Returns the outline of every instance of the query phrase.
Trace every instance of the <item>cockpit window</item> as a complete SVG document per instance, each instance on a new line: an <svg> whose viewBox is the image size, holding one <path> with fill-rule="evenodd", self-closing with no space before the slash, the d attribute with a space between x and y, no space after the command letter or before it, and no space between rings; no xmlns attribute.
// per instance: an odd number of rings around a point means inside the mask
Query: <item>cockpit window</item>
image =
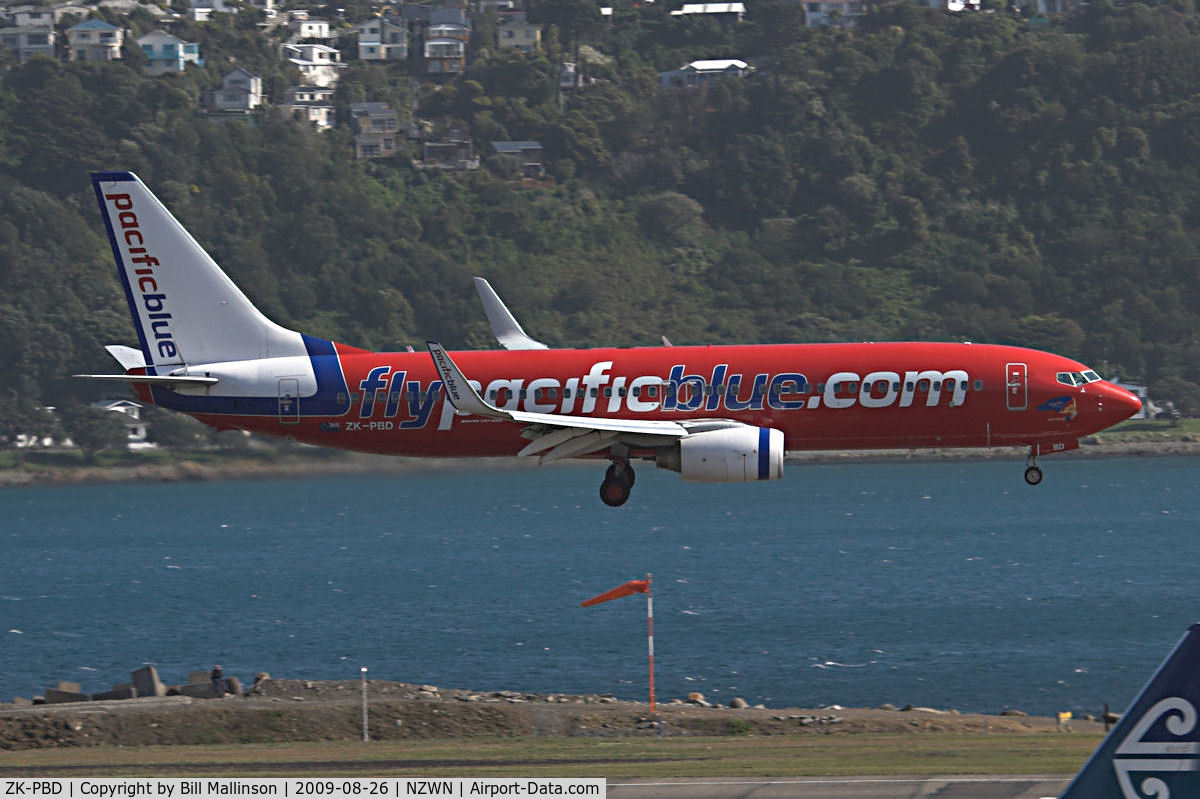
<svg viewBox="0 0 1200 799"><path fill-rule="evenodd" d="M1057 382L1069 386L1082 386L1103 379L1093 370L1087 370L1081 373L1079 372L1061 372L1057 373L1056 378Z"/></svg>

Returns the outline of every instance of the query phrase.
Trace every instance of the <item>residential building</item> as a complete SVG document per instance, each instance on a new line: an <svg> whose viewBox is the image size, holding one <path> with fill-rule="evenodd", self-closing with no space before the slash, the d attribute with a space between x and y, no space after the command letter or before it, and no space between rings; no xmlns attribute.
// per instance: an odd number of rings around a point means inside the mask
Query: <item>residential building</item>
<svg viewBox="0 0 1200 799"><path fill-rule="evenodd" d="M341 53L336 49L325 45L307 44L285 44L282 49L284 58L299 70L306 85L326 86L335 86L345 65L341 61Z"/></svg>
<svg viewBox="0 0 1200 799"><path fill-rule="evenodd" d="M157 30L144 35L136 41L147 59L146 70L148 74L159 75L171 72L183 72L187 63L203 66L203 61L200 57L198 44L185 41L164 31Z"/></svg>
<svg viewBox="0 0 1200 799"><path fill-rule="evenodd" d="M509 156L519 160L523 177L539 179L545 176L542 145L536 141L491 141L491 147L496 154Z"/></svg>
<svg viewBox="0 0 1200 799"><path fill-rule="evenodd" d="M514 0L478 0L477 7L479 13L484 14L490 12L496 13L516 10L516 6Z"/></svg>
<svg viewBox="0 0 1200 799"><path fill-rule="evenodd" d="M541 27L527 22L526 13L522 11L497 12L498 28L497 26L498 46L502 49L517 49L527 53L539 51L541 46Z"/></svg>
<svg viewBox="0 0 1200 799"><path fill-rule="evenodd" d="M360 60L375 61L402 61L408 59L408 29L395 18L379 17L359 23L356 27L358 32L358 56Z"/></svg>
<svg viewBox="0 0 1200 799"><path fill-rule="evenodd" d="M148 2L144 4L138 0L99 0L98 7L110 10L121 15L127 15L136 9L151 16L162 18L171 16L170 13L157 5Z"/></svg>
<svg viewBox="0 0 1200 799"><path fill-rule="evenodd" d="M430 11L430 21L426 34L423 54L424 58L425 72L432 75L441 74L459 74L464 70L466 61L466 50L470 35L470 27L466 20L465 10L460 8L437 8Z"/></svg>
<svg viewBox="0 0 1200 799"><path fill-rule="evenodd" d="M805 26L812 27L824 26L845 27L856 27L858 18L866 14L867 4L866 0L818 0L814 2L804 2Z"/></svg>
<svg viewBox="0 0 1200 799"><path fill-rule="evenodd" d="M276 0L250 0L250 5L265 12L267 19L274 19L277 15L277 4Z"/></svg>
<svg viewBox="0 0 1200 799"><path fill-rule="evenodd" d="M52 27L43 25L33 25L21 27L0 28L0 44L13 51L17 56L19 63L24 63L37 54L51 58L55 58L55 32Z"/></svg>
<svg viewBox="0 0 1200 799"><path fill-rule="evenodd" d="M189 16L193 21L200 22L205 22L209 21L213 13L237 13L237 8L225 4L224 0L189 0Z"/></svg>
<svg viewBox="0 0 1200 799"><path fill-rule="evenodd" d="M360 159L390 157L395 155L397 151L396 137L399 126L399 114L386 103L377 102L352 103L351 110L351 118L355 133L355 145L356 157Z"/></svg>
<svg viewBox="0 0 1200 799"><path fill-rule="evenodd" d="M735 59L720 59L696 61L676 70L659 73L659 83L661 88L694 88L711 85L721 78L728 77L744 78L753 70L746 62Z"/></svg>
<svg viewBox="0 0 1200 799"><path fill-rule="evenodd" d="M262 82L260 77L242 68L236 68L223 77L221 87L207 92L205 96L206 109L211 113L231 115L246 115L263 104Z"/></svg>
<svg viewBox="0 0 1200 799"><path fill-rule="evenodd" d="M69 60L94 62L118 60L121 58L121 49L123 42L124 30L94 17L67 29L69 48Z"/></svg>
<svg viewBox="0 0 1200 799"><path fill-rule="evenodd" d="M699 15L723 21L741 21L745 14L745 7L743 2L725 2L723 3L692 3L686 4L681 8L670 12L670 16L684 16Z"/></svg>
<svg viewBox="0 0 1200 799"><path fill-rule="evenodd" d="M294 118L312 123L319 129L331 129L335 123L335 108L333 104L334 88L311 86L298 86L288 89L284 102L278 106L281 112Z"/></svg>
<svg viewBox="0 0 1200 799"><path fill-rule="evenodd" d="M311 18L306 15L302 18L293 15L288 22L288 27L292 41L309 41L313 40L326 41L330 40L330 28L328 20L317 18Z"/></svg>
<svg viewBox="0 0 1200 799"><path fill-rule="evenodd" d="M92 9L82 5L74 4L65 4L56 6L41 6L25 5L10 7L8 16L15 27L50 26L56 25L69 15L78 16L81 20L85 19L92 13Z"/></svg>
<svg viewBox="0 0 1200 799"><path fill-rule="evenodd" d="M148 431L146 423L140 419L141 404L130 400L110 400L91 403L91 407L110 412L121 414L121 420L126 429L126 447L130 450L154 449L158 445L148 441Z"/></svg>
<svg viewBox="0 0 1200 799"><path fill-rule="evenodd" d="M459 171L479 168L479 158L475 155L472 141L469 135L459 129L450 129L438 139L427 139L422 144L422 166L448 171Z"/></svg>

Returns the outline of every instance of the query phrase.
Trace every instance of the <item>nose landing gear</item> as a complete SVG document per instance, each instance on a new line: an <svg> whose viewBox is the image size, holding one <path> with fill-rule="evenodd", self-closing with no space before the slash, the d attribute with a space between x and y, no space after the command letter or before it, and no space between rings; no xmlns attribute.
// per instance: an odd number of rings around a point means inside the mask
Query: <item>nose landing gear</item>
<svg viewBox="0 0 1200 799"><path fill-rule="evenodd" d="M1037 465L1037 457L1036 450L1032 450L1027 457L1027 467L1024 474L1025 481L1031 486L1035 486L1041 483L1043 479L1043 472Z"/></svg>
<svg viewBox="0 0 1200 799"><path fill-rule="evenodd" d="M611 507L618 507L624 504L629 498L636 479L634 470L627 460L615 460L608 468L604 479L599 489L600 497L605 504Z"/></svg>

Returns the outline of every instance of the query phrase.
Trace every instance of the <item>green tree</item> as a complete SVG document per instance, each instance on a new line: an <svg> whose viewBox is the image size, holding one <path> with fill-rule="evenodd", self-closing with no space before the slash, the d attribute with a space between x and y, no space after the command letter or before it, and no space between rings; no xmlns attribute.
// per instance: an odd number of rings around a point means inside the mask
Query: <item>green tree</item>
<svg viewBox="0 0 1200 799"><path fill-rule="evenodd" d="M60 409L61 424L65 434L82 450L87 464L95 463L97 453L107 450L123 449L127 442L127 431L122 414L84 405L70 405Z"/></svg>

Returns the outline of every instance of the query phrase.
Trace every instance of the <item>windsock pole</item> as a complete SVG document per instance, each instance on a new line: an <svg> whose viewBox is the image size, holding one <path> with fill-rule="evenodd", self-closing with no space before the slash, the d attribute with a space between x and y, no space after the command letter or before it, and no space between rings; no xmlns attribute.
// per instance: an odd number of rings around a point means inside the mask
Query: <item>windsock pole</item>
<svg viewBox="0 0 1200 799"><path fill-rule="evenodd" d="M654 645L653 622L653 606L651 585L651 573L646 573L648 638L649 685L649 705L651 714L656 712L654 682Z"/></svg>
<svg viewBox="0 0 1200 799"><path fill-rule="evenodd" d="M605 592L582 602L582 606L586 607L637 593L646 593L647 599L648 644L649 666L649 705L652 713L656 711L654 691L654 649L653 626L653 608L651 592L651 574L647 573L645 581L631 580Z"/></svg>

